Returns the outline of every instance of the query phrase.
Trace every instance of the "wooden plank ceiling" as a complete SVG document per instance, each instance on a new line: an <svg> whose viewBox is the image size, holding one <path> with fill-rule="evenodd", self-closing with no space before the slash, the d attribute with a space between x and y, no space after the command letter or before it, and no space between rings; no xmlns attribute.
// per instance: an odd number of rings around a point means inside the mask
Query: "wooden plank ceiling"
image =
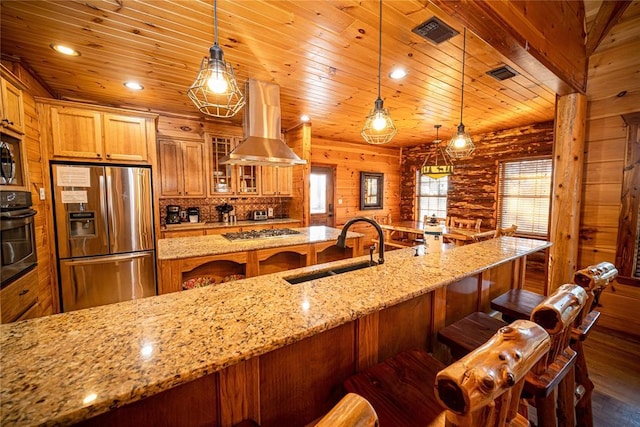
<svg viewBox="0 0 640 427"><path fill-rule="evenodd" d="M18 58L30 67L50 88L56 97L181 115L201 116L185 94L196 75L200 62L213 42L213 6L211 0L145 0L21 1L3 0L1 4L2 58ZM365 118L377 97L378 21L378 1L238 1L218 0L219 39L227 60L232 63L240 82L250 78L275 82L281 86L282 124L284 130L297 125L302 114L311 116L314 137L363 143L359 134ZM399 130L391 145L408 146L430 141L435 137L434 124L443 124L439 137L448 139L460 121L463 26L430 3L417 0L386 1L383 7L381 95ZM554 119L555 94L472 33L468 32L465 70L464 123L472 135ZM437 46L415 34L410 30L435 15L461 33ZM519 71L520 75L501 82L486 74L489 70L506 64ZM80 57L65 57L48 48L51 43L66 44L80 51ZM409 75L399 82L387 76L395 65L406 68ZM134 93L123 86L126 80L138 80L146 88ZM232 121L240 125L242 117L240 113Z"/></svg>

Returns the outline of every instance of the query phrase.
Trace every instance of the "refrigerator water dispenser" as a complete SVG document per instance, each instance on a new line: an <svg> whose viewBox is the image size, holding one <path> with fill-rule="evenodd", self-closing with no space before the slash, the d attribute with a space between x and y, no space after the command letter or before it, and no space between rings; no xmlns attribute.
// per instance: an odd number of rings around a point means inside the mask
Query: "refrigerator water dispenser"
<svg viewBox="0 0 640 427"><path fill-rule="evenodd" d="M81 212L68 212L69 224L70 238L96 237L96 218L95 211L83 211Z"/></svg>

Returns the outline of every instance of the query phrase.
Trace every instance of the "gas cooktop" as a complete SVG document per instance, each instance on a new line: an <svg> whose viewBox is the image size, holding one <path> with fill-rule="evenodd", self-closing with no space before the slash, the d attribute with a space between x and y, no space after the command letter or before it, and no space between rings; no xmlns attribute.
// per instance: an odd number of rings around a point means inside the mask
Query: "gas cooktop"
<svg viewBox="0 0 640 427"><path fill-rule="evenodd" d="M292 229L286 228L279 229L268 229L256 230L240 232L235 232L222 234L222 236L230 240L244 240L260 238L275 237L291 235L302 234L300 232Z"/></svg>

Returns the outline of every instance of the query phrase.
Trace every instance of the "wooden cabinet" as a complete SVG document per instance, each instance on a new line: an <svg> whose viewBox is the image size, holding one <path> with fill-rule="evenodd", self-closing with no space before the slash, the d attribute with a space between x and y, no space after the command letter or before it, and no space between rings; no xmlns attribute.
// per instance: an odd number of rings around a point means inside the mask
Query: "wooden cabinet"
<svg viewBox="0 0 640 427"><path fill-rule="evenodd" d="M25 125L24 120L24 116L22 90L4 78L0 78L1 105L0 112L0 125L7 130L12 131L20 135L24 134L24 129Z"/></svg>
<svg viewBox="0 0 640 427"><path fill-rule="evenodd" d="M205 234L203 229L199 229L195 230L166 230L162 232L162 238L186 237L201 236Z"/></svg>
<svg viewBox="0 0 640 427"><path fill-rule="evenodd" d="M160 140L159 145L160 177L161 183L161 196L166 197L197 197L206 196L204 171L205 169L205 147L203 143L195 141Z"/></svg>
<svg viewBox="0 0 640 427"><path fill-rule="evenodd" d="M290 196L292 195L292 167L271 167L263 166L261 169L261 195Z"/></svg>
<svg viewBox="0 0 640 427"><path fill-rule="evenodd" d="M233 176L233 167L230 165L225 165L220 163L223 157L227 156L236 142L236 138L230 137L209 136L211 153L211 170L209 182L209 192L212 196L229 194L233 194L236 188Z"/></svg>
<svg viewBox="0 0 640 427"><path fill-rule="evenodd" d="M155 148L155 115L104 107L99 108L77 103L53 100L37 99L43 106L42 112L46 118L43 125L46 135L46 127L48 123L51 129L50 153L52 158L69 159L82 159L86 161L127 163L144 164L153 163L151 153Z"/></svg>
<svg viewBox="0 0 640 427"><path fill-rule="evenodd" d="M0 291L0 317L2 323L7 323L34 317L39 314L37 309L38 297L38 282L37 269L35 269L8 285Z"/></svg>
<svg viewBox="0 0 640 427"><path fill-rule="evenodd" d="M241 195L260 195L259 189L260 179L259 175L260 167L254 166L236 165L234 169L236 180L236 187L237 189L236 194Z"/></svg>

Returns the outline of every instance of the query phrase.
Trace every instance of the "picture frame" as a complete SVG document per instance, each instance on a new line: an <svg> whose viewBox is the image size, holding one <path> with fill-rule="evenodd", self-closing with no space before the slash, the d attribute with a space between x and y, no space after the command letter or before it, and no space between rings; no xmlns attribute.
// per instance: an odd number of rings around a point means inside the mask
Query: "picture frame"
<svg viewBox="0 0 640 427"><path fill-rule="evenodd" d="M366 210L383 209L384 184L384 173L368 172L360 172L360 210Z"/></svg>

